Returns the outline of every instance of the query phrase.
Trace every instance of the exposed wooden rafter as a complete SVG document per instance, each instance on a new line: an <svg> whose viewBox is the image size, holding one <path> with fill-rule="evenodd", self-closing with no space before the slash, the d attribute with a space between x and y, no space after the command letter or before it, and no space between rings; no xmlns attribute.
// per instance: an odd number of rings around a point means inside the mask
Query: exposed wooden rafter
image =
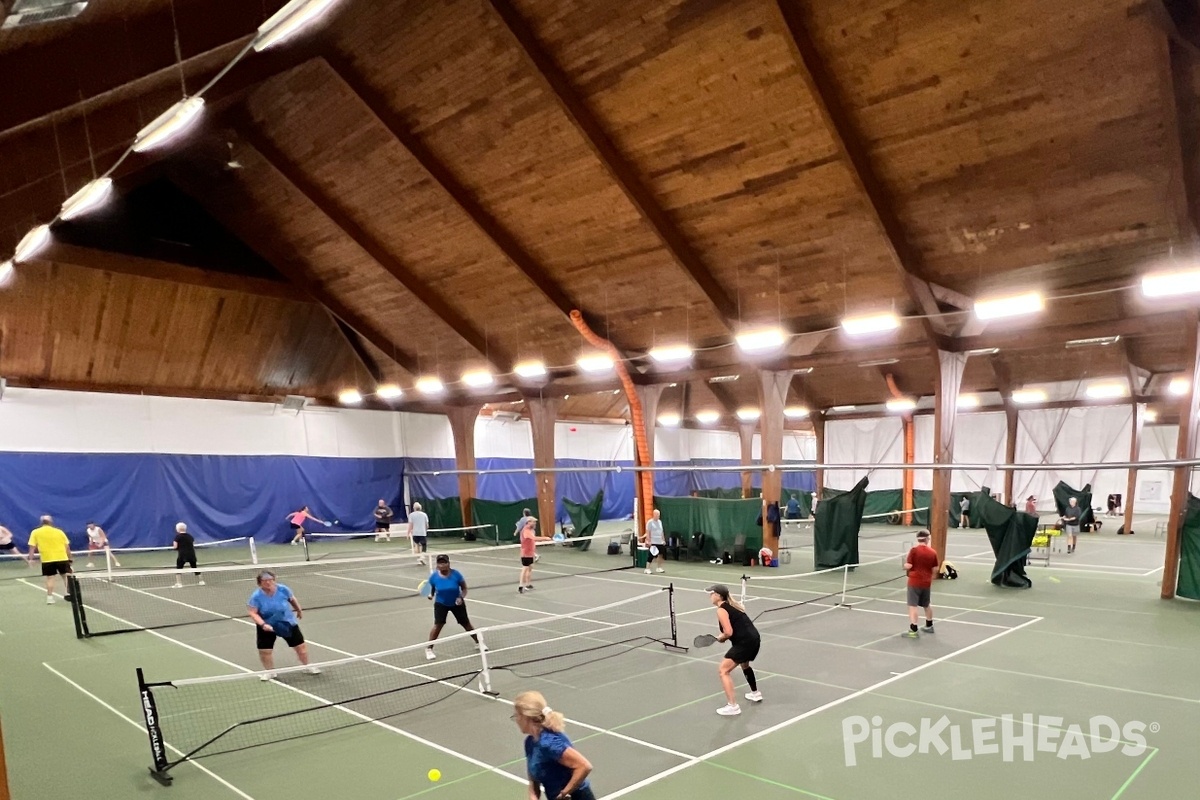
<svg viewBox="0 0 1200 800"><path fill-rule="evenodd" d="M404 264L377 238L367 230L325 190L286 157L270 140L251 125L244 122L237 126L239 135L251 147L316 208L360 248L370 256L418 301L489 362L498 373L505 374L512 372L513 363L510 357L488 342L483 333L451 306L423 280Z"/></svg>
<svg viewBox="0 0 1200 800"><path fill-rule="evenodd" d="M918 251L909 244L890 195L878 178L857 127L847 113L836 83L826 67L807 29L800 3L795 0L778 0L777 4L788 32L804 82L839 154L859 192L867 200L870 211L886 242L905 292L923 317L921 323L927 339L936 346L949 335L943 320L936 316L940 311L930 286L922 272L922 260Z"/></svg>
<svg viewBox="0 0 1200 800"><path fill-rule="evenodd" d="M383 382L384 376L378 364L363 345L357 332L331 312L330 317L341 335L354 354L357 361L366 371L376 385Z"/></svg>
<svg viewBox="0 0 1200 800"><path fill-rule="evenodd" d="M580 97L564 72L545 51L530 26L509 0L487 0L532 65L536 74L633 205L651 227L677 263L697 285L729 330L734 330L738 317L737 305L713 275L701 256L691 245L668 216L633 167L612 141L599 121Z"/></svg>

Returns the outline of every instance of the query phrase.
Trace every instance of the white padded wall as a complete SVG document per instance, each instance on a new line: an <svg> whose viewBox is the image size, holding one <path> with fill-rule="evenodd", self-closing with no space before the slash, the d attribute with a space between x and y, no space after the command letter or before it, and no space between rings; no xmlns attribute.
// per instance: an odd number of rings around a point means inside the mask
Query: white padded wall
<svg viewBox="0 0 1200 800"><path fill-rule="evenodd" d="M557 458L581 459L605 462L623 461L631 463L634 459L633 427L628 425L593 424L564 422L557 422L555 430L555 450Z"/></svg>
<svg viewBox="0 0 1200 800"><path fill-rule="evenodd" d="M1027 463L1046 463L1123 462L1128 460L1131 433L1132 411L1127 405L1063 410L1057 409L1020 411L1017 442L1017 461ZM1126 493L1127 470L1122 468L1077 470L1065 469L1046 471L1019 471L1014 480L1014 494L1023 501L1030 494L1037 496L1040 511L1053 508L1051 489L1060 479L1078 490L1090 483L1092 487L1093 507L1103 507L1108 493Z"/></svg>
<svg viewBox="0 0 1200 800"><path fill-rule="evenodd" d="M448 417L443 415L431 414L401 413L399 423L402 452L406 457L421 458L451 458L455 456L452 432Z"/></svg>
<svg viewBox="0 0 1200 800"><path fill-rule="evenodd" d="M878 418L846 420L828 419L825 424L826 462L830 464L883 464L903 464L903 421L897 417ZM868 491L903 488L903 471L899 469L845 470L831 469L824 473L825 485L837 489L851 489L865 474L870 476Z"/></svg>
<svg viewBox="0 0 1200 800"><path fill-rule="evenodd" d="M475 458L506 458L533 459L533 449L531 425L527 419L512 420L483 417L478 417L475 426Z"/></svg>

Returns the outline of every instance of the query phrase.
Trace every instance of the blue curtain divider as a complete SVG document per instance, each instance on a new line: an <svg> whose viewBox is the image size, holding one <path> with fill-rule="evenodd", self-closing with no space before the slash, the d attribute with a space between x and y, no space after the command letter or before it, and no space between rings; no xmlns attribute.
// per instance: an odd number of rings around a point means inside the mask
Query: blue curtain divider
<svg viewBox="0 0 1200 800"><path fill-rule="evenodd" d="M455 458L405 458L405 469L409 475L410 496L415 498L444 499L460 496L457 475L413 475L414 470L419 472L457 469Z"/></svg>
<svg viewBox="0 0 1200 800"><path fill-rule="evenodd" d="M280 456L211 456L201 455L0 453L0 521L23 543L40 515L50 513L71 538L73 547L84 547L86 523L93 520L107 530L114 547L161 546L171 543L176 522L185 521L199 543L249 535L262 542L287 540L290 534L285 515L306 503L323 519L340 520L337 530L373 530L373 507L381 497L391 505L398 519L405 519L402 498L404 460L399 458L336 458Z"/></svg>

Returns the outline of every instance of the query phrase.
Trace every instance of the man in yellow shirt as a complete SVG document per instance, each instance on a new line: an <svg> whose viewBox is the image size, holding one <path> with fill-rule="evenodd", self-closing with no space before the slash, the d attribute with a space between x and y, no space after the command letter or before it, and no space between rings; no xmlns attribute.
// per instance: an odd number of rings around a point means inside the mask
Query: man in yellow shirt
<svg viewBox="0 0 1200 800"><path fill-rule="evenodd" d="M31 559L35 553L40 553L42 570L47 592L46 604L53 604L55 600L54 589L54 575L62 575L64 598L71 599L67 576L71 571L71 560L69 539L63 531L53 526L52 516L44 515L40 519L41 525L32 531L28 542Z"/></svg>

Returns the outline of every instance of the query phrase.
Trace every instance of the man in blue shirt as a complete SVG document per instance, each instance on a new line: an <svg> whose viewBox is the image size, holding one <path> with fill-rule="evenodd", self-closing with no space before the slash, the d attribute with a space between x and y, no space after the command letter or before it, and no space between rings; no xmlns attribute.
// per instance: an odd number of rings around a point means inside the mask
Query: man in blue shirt
<svg viewBox="0 0 1200 800"><path fill-rule="evenodd" d="M451 568L449 556L443 552L436 557L436 571L431 574L428 580L433 590L432 599L434 606L434 623L429 636L429 644L426 649L426 658L432 660L436 658L432 642L438 638L447 620L448 614L452 613L459 625L469 632L475 629L469 619L465 604L468 588L465 578L459 571ZM471 638L479 645L478 637L472 633ZM480 650L486 649L480 644Z"/></svg>
<svg viewBox="0 0 1200 800"><path fill-rule="evenodd" d="M797 520L801 518L800 512L800 508L797 495L793 493L790 496L786 506L785 518L791 520Z"/></svg>

